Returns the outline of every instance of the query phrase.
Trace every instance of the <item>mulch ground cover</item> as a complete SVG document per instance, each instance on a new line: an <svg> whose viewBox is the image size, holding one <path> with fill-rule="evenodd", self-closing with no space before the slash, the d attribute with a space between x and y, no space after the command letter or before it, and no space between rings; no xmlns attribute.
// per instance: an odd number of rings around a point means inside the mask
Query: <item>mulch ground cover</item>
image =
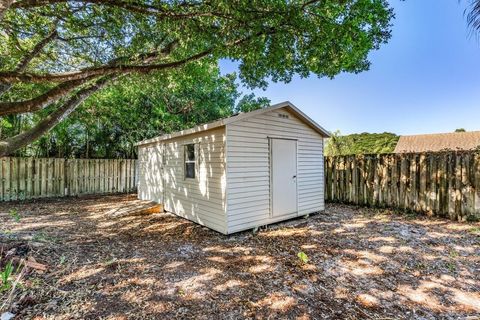
<svg viewBox="0 0 480 320"><path fill-rule="evenodd" d="M9 301L2 312L11 312L18 319L321 319L475 319L480 313L480 223L458 223L419 216L403 215L387 210L364 209L341 205L328 205L326 211L304 219L297 219L267 227L255 234L248 232L225 236L168 213L153 213L144 209L147 203L136 199L135 194L110 196L44 200L32 202L0 203L0 272L11 260L14 267L13 280L21 272L21 278L13 294L7 288L0 292L0 303Z"/></svg>

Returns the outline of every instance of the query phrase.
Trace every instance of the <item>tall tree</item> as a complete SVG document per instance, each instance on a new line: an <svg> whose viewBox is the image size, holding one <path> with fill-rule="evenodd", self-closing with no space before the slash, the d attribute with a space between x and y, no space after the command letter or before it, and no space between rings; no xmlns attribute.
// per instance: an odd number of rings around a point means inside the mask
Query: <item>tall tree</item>
<svg viewBox="0 0 480 320"><path fill-rule="evenodd" d="M332 77L341 72L359 72L369 69L368 54L390 38L390 24L393 14L385 0L249 0L173 0L3 0L0 9L0 95L0 116L39 112L46 108L51 111L35 125L18 135L0 141L0 156L11 153L39 138L63 120L91 95L114 82L134 74L156 73L165 76L172 70L201 59L232 59L240 62L240 79L250 87L265 87L269 78L273 81L290 81L294 73L304 77L311 74Z"/></svg>
<svg viewBox="0 0 480 320"><path fill-rule="evenodd" d="M264 98L257 98L252 94L241 96L235 74L222 75L217 65L207 60L202 60L190 64L181 69L174 70L165 76L157 75L132 75L93 95L67 119L32 144L15 152L16 156L96 158L129 158L136 157L135 143L141 140L183 129L231 115L240 111L249 111L269 105L270 101ZM8 138L34 125L44 115L34 114L20 116L11 116L5 119L3 135ZM48 115L49 109L42 112Z"/></svg>
<svg viewBox="0 0 480 320"><path fill-rule="evenodd" d="M480 0L470 0L469 5L469 6L466 11L467 21L470 27L475 31L480 31Z"/></svg>
<svg viewBox="0 0 480 320"><path fill-rule="evenodd" d="M325 154L328 156L347 155L364 154L370 154L393 153L399 139L399 136L395 134L386 132L382 133L364 133L345 135L341 135L340 131L335 131L328 140L325 149Z"/></svg>

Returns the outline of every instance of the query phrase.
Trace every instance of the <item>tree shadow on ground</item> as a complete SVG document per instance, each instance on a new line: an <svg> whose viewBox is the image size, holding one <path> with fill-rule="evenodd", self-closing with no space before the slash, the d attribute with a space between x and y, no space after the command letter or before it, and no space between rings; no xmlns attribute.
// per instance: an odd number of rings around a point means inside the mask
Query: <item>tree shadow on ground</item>
<svg viewBox="0 0 480 320"><path fill-rule="evenodd" d="M17 312L24 317L39 315L52 319L89 318L125 319L130 318L284 318L368 318L383 317L402 318L423 317L427 318L460 317L478 314L480 310L479 236L470 231L479 226L419 218L409 219L386 212L378 214L370 210L334 205L328 207L326 212L306 219L299 219L269 227L255 235L249 232L225 236L170 214L146 214L134 208L145 206L145 202L136 200L134 195L127 195L6 204L0 211L3 232L18 236L7 241L28 241L34 249L35 259L50 266L46 274L34 274L24 290L35 301ZM7 213L14 207L21 215L20 223L14 222ZM301 262L296 255L302 250L310 258L307 263Z"/></svg>

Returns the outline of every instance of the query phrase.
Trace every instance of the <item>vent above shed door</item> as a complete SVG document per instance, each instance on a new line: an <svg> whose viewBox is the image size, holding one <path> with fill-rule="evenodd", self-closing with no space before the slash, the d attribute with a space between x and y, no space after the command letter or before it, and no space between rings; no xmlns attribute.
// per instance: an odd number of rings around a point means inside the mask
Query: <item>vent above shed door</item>
<svg viewBox="0 0 480 320"><path fill-rule="evenodd" d="M290 117L286 114L279 113L278 115L280 118L287 119Z"/></svg>

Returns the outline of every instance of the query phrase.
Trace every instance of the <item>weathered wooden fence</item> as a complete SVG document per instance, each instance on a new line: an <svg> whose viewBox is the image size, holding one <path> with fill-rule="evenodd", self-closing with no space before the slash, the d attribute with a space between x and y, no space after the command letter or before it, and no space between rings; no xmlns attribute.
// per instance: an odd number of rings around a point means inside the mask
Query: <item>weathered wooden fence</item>
<svg viewBox="0 0 480 320"><path fill-rule="evenodd" d="M124 159L72 159L50 158L6 158L0 158L0 201L19 200L46 197L55 197L72 196L86 194L97 194L135 191L136 187L136 160Z"/></svg>
<svg viewBox="0 0 480 320"><path fill-rule="evenodd" d="M425 213L457 220L467 220L473 218L480 219L480 152L444 152L440 153L393 155L395 154L351 156L325 157L326 201L339 202L378 207L388 207Z"/></svg>

